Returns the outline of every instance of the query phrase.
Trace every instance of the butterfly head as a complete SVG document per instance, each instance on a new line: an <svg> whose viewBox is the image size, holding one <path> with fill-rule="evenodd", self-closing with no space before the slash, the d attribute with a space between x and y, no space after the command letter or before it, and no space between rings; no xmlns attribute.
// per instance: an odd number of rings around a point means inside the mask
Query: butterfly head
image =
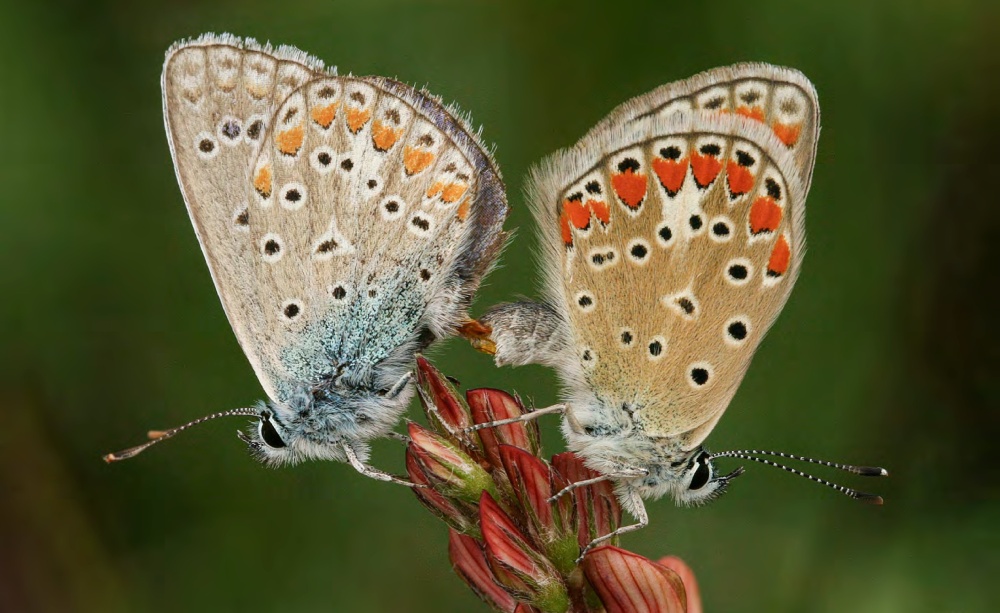
<svg viewBox="0 0 1000 613"><path fill-rule="evenodd" d="M344 445L355 447L360 443L385 434L395 422L397 417L406 407L413 393L406 373L396 384L388 388L366 385L352 385L339 379L329 385L295 393L285 402L267 402L261 404L257 423L246 432L239 432L240 438L247 444L252 455L266 465L276 466L314 459L347 461Z"/></svg>

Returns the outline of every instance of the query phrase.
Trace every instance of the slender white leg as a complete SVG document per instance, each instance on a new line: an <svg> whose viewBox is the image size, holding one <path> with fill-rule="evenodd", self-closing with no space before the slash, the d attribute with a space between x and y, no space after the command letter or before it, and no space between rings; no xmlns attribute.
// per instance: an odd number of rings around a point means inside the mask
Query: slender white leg
<svg viewBox="0 0 1000 613"><path fill-rule="evenodd" d="M376 480L395 483L401 485L413 488L420 487L425 487L394 476L374 468L363 463L350 445L344 444L343 448L347 456L348 461L356 471L365 476Z"/></svg>
<svg viewBox="0 0 1000 613"><path fill-rule="evenodd" d="M387 391L386 396L387 398L392 399L398 396L409 382L413 379L413 375L412 371L408 371Z"/></svg>
<svg viewBox="0 0 1000 613"><path fill-rule="evenodd" d="M611 481L621 479L629 479L646 476L649 472L643 468L622 464L617 464L613 472L603 474L593 478L579 481L570 484L566 487L556 493L547 500L550 504L562 496L582 487L584 487L605 481Z"/></svg>
<svg viewBox="0 0 1000 613"><path fill-rule="evenodd" d="M562 404L558 404L550 407L535 410L525 413L518 417L477 424L468 428L464 429L466 433L499 426L530 421L549 414L560 414L565 411L566 405Z"/></svg>
<svg viewBox="0 0 1000 613"><path fill-rule="evenodd" d="M637 523L620 527L613 531L592 541L582 550L577 562L578 564L590 550L604 542L618 536L644 528L649 524L648 515L641 499L636 490L632 489L628 493Z"/></svg>

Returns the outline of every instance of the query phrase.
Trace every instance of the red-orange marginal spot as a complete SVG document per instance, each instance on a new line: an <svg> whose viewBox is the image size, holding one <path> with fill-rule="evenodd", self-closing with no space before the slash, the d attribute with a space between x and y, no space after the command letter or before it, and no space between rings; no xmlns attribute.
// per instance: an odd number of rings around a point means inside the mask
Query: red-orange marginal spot
<svg viewBox="0 0 1000 613"><path fill-rule="evenodd" d="M748 192L752 189L754 182L754 178L749 169L740 165L735 161L731 160L727 164L727 179L730 193L735 196L741 195Z"/></svg>
<svg viewBox="0 0 1000 613"><path fill-rule="evenodd" d="M372 139L375 149L380 152L388 151L396 142L403 132L402 128L395 129L390 126L384 124L378 120L375 120L372 125Z"/></svg>
<svg viewBox="0 0 1000 613"><path fill-rule="evenodd" d="M468 188L467 184L459 182L454 183L450 183L443 188L441 197L444 202L450 204L459 200Z"/></svg>
<svg viewBox="0 0 1000 613"><path fill-rule="evenodd" d="M435 158L435 153L408 146L405 148L403 157L404 167L407 175L414 175L424 170L431 165Z"/></svg>
<svg viewBox="0 0 1000 613"><path fill-rule="evenodd" d="M347 124L350 131L355 134L367 123L371 115L371 109L365 109L347 108Z"/></svg>
<svg viewBox="0 0 1000 613"><path fill-rule="evenodd" d="M611 180L613 189L624 204L631 209L636 210L640 207L647 191L647 176L644 174L636 174L630 167L621 173L613 175Z"/></svg>
<svg viewBox="0 0 1000 613"><path fill-rule="evenodd" d="M573 241L572 228L571 230L569 215L565 208L563 206L559 220L562 238L566 247L570 247L573 245Z"/></svg>
<svg viewBox="0 0 1000 613"><path fill-rule="evenodd" d="M801 134L802 126L802 122L795 124L784 124L779 122L775 122L772 127L775 134L786 146L791 147L796 144Z"/></svg>
<svg viewBox="0 0 1000 613"><path fill-rule="evenodd" d="M297 154L303 143L304 139L304 126L300 125L281 132L276 135L275 140L279 150L282 154L292 156Z"/></svg>
<svg viewBox="0 0 1000 613"><path fill-rule="evenodd" d="M264 198L269 198L272 191L272 174L270 164L268 164L260 168L253 182L255 190Z"/></svg>
<svg viewBox="0 0 1000 613"><path fill-rule="evenodd" d="M443 182L439 181L435 181L428 189L425 194L427 198L433 198L439 195L443 191L445 186Z"/></svg>
<svg viewBox="0 0 1000 613"><path fill-rule="evenodd" d="M464 222L467 218L469 214L471 207L471 199L467 198L458 206L456 216L459 221Z"/></svg>
<svg viewBox="0 0 1000 613"><path fill-rule="evenodd" d="M315 106L311 111L311 116L314 122L325 129L329 127L334 120L339 103L335 102L324 106Z"/></svg>
<svg viewBox="0 0 1000 613"><path fill-rule="evenodd" d="M610 221L610 208L606 201L591 200L586 201L586 207L592 211L594 215L602 225L607 225Z"/></svg>
<svg viewBox="0 0 1000 613"><path fill-rule="evenodd" d="M661 184L670 196L674 196L681 189L689 164L687 157L680 160L672 160L660 158L654 158L651 164Z"/></svg>
<svg viewBox="0 0 1000 613"><path fill-rule="evenodd" d="M786 237L783 235L778 238L770 256L767 268L767 275L773 277L781 276L785 274L790 264L790 248Z"/></svg>
<svg viewBox="0 0 1000 613"><path fill-rule="evenodd" d="M761 196L756 199L751 207L749 218L750 230L752 234L756 235L765 232L772 232L776 230L781 222L783 211L773 198L769 196Z"/></svg>
<svg viewBox="0 0 1000 613"><path fill-rule="evenodd" d="M711 184L715 179L721 170L722 166L722 162L715 156L693 153L691 156L691 165L696 182L698 186L704 188Z"/></svg>
<svg viewBox="0 0 1000 613"><path fill-rule="evenodd" d="M590 224L591 212L589 208L580 200L567 199L563 203L563 210L574 227L583 230L588 228Z"/></svg>
<svg viewBox="0 0 1000 613"><path fill-rule="evenodd" d="M757 121L764 122L765 117L763 108L758 106L753 107L745 106L745 105L737 108L735 112L737 114Z"/></svg>

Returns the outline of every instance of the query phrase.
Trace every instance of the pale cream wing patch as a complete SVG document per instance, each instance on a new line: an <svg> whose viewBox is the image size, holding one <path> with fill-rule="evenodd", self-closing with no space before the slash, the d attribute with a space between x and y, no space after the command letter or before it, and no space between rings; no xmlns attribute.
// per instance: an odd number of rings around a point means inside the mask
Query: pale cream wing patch
<svg viewBox="0 0 1000 613"><path fill-rule="evenodd" d="M803 74L793 69L761 63L743 63L713 69L684 80L664 85L646 94L632 99L619 106L591 130L588 136L601 131L614 130L615 126L652 117L668 117L678 112L685 113L696 111L743 116L768 126L791 156L795 171L800 177L807 193L810 185L819 132L819 110L815 88Z"/></svg>
<svg viewBox="0 0 1000 613"><path fill-rule="evenodd" d="M168 52L162 77L165 124L179 184L226 313L239 341L271 398L276 390L263 374L258 335L264 319L277 316L276 310L262 313L254 284L262 265L256 256L263 238L250 233L259 208L254 191L248 182L250 167L259 150L275 107L290 93L309 80L325 73L320 62L288 46L274 49L232 37L211 35L177 45ZM280 258L278 251L268 259Z"/></svg>
<svg viewBox="0 0 1000 613"><path fill-rule="evenodd" d="M626 410L646 434L655 437L683 437L680 445L689 449L702 441L729 403L747 369L754 351L782 308L794 283L805 246L804 191L794 156L768 126L736 115L695 112L643 118L615 128L594 132L575 147L558 155L534 177L536 215L545 215L549 259L548 277L558 276L563 295L555 297L565 309L578 353L566 370L595 394L609 410Z"/></svg>
<svg viewBox="0 0 1000 613"><path fill-rule="evenodd" d="M469 293L468 280L454 274L472 232L473 210L481 176L470 153L454 141L458 136L440 129L416 106L420 94L409 88L410 100L384 89L379 78L330 77L313 80L289 96L279 109L248 181L255 193L246 239L247 257L255 261L255 283L273 288L273 294L256 297L261 318L253 320L250 334L270 340L264 362L269 377L284 382L316 381L346 364L352 373L363 373L387 357L425 326L439 336L459 323L456 318ZM502 242L502 233L492 227L493 235L481 237L487 243ZM447 321L427 321L427 312L443 313ZM280 258L268 253L271 239L279 245ZM507 210L502 200L494 206ZM433 310L442 301L447 308Z"/></svg>

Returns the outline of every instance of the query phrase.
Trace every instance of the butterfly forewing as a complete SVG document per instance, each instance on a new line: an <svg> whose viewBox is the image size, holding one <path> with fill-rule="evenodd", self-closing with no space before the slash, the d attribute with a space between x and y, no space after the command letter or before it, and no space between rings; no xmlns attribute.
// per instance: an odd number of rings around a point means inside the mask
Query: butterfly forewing
<svg viewBox="0 0 1000 613"><path fill-rule="evenodd" d="M701 111L742 116L768 126L791 156L793 166L807 193L811 178L819 131L819 113L815 89L806 77L796 70L760 63L746 63L710 70L685 80L664 85L648 93L623 103L591 130L588 136L598 132L612 130L623 124L656 116L667 117L677 112Z"/></svg>
<svg viewBox="0 0 1000 613"><path fill-rule="evenodd" d="M255 250L250 229L257 210L254 191L246 181L275 109L290 92L323 72L321 64L302 53L288 48L271 49L245 48L236 38L208 36L198 40L181 44L168 52L162 79L166 128L178 178L188 208L229 320L258 375L262 372L261 358L251 348L252 326L262 318L257 312L257 297L248 282L255 277L258 264L251 256Z"/></svg>
<svg viewBox="0 0 1000 613"><path fill-rule="evenodd" d="M753 352L785 302L795 278L804 246L804 190L793 154L769 127L740 115L691 111L637 118L625 127L593 132L573 149L558 156L535 179L534 192L549 230L550 258L559 263L548 272L561 278L562 295L552 297L565 306L578 354L569 369L608 406L621 407L652 438L687 435L681 444L690 449L702 440L729 402L748 367Z"/></svg>
<svg viewBox="0 0 1000 613"><path fill-rule="evenodd" d="M164 94L172 145L182 185L218 289L234 329L269 396L281 402L303 387L344 374L357 385L376 385L368 379L375 364L387 359L405 359L427 335L442 336L458 324L476 286L504 243L501 226L507 210L497 169L467 127L430 96L398 83L380 78L339 77L320 72L318 63L290 61L229 45L193 45L171 54L164 72ZM221 142L231 117L243 128L237 143ZM214 64L235 65L232 77L214 77ZM212 151L199 150L201 133L216 135ZM202 94L200 107L188 101L195 90Z"/></svg>

